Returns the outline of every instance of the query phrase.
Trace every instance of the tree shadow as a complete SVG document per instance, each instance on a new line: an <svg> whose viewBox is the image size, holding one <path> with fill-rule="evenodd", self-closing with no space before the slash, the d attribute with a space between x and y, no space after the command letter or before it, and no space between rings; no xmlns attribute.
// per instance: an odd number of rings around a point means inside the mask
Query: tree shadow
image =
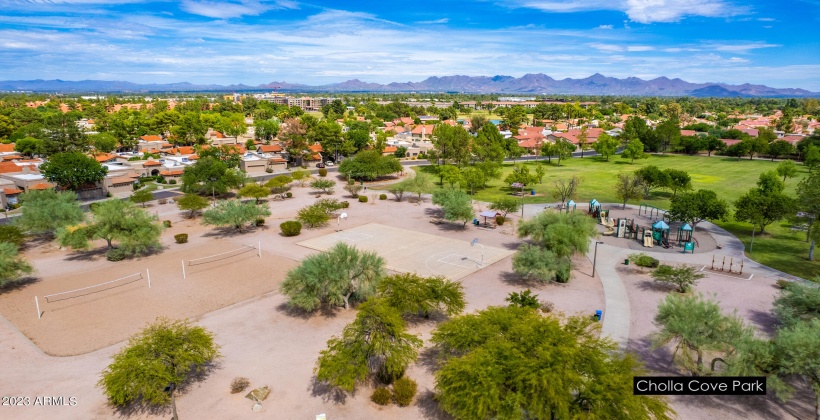
<svg viewBox="0 0 820 420"><path fill-rule="evenodd" d="M24 277L19 279L7 282L0 287L0 295L13 292L24 288L30 285L35 284L41 281L41 278L33 277Z"/></svg>
<svg viewBox="0 0 820 420"><path fill-rule="evenodd" d="M659 374L680 376L680 372L672 362L672 353L667 346L657 348L653 348L651 337L643 337L635 340L630 339L628 345L631 352L638 354L647 369Z"/></svg>
<svg viewBox="0 0 820 420"><path fill-rule="evenodd" d="M441 367L440 350L435 347L424 347L419 353L416 364L424 368L428 373L434 373Z"/></svg>
<svg viewBox="0 0 820 420"><path fill-rule="evenodd" d="M649 280L643 280L636 283L636 285L640 290L647 291L677 293L677 287L673 285L665 283Z"/></svg>
<svg viewBox="0 0 820 420"><path fill-rule="evenodd" d="M764 332L769 335L773 335L775 331L778 324L778 319L772 312L754 309L750 311L749 320L755 324L758 328Z"/></svg>
<svg viewBox="0 0 820 420"><path fill-rule="evenodd" d="M152 405L140 400L122 407L109 405L117 416L122 418L126 418L134 416L143 417L147 415L156 416L165 416L171 413L171 404L160 406ZM193 388L194 384L206 380L216 370L222 367L220 361L213 361L204 366L201 370L196 371L189 375L185 382L177 386L176 397L184 396L189 391Z"/></svg>
<svg viewBox="0 0 820 420"><path fill-rule="evenodd" d="M322 398L323 402L332 402L338 404L345 404L347 397L347 393L335 387L333 387L325 382L320 381L314 376L311 380L309 387L312 396ZM355 396L355 392L351 396Z"/></svg>
<svg viewBox="0 0 820 420"><path fill-rule="evenodd" d="M433 391L429 390L426 390L418 394L415 405L419 408L424 419L449 420L454 418L440 408Z"/></svg>
<svg viewBox="0 0 820 420"><path fill-rule="evenodd" d="M335 318L338 314L339 308L323 304L315 311L307 311L303 309L289 305L286 301L276 306L276 310L286 316L293 318L305 320L309 319L317 315L327 318Z"/></svg>
<svg viewBox="0 0 820 420"><path fill-rule="evenodd" d="M501 272L499 276L503 282L509 285L514 286L525 288L531 288L529 289L540 288L546 284L533 280L529 280L522 276L514 272L510 271Z"/></svg>
<svg viewBox="0 0 820 420"><path fill-rule="evenodd" d="M65 261L96 261L101 258L105 258L105 254L109 249L105 247L98 248L89 250L80 250L74 251L70 254L65 257Z"/></svg>
<svg viewBox="0 0 820 420"><path fill-rule="evenodd" d="M503 243L502 246L503 247L510 250L516 251L522 244L522 242L506 242L508 243Z"/></svg>
<svg viewBox="0 0 820 420"><path fill-rule="evenodd" d="M270 228L266 225L256 226L246 227L241 231L232 226L228 226L216 227L212 230L202 235L204 237L211 238L211 237L219 239L231 238L233 237L240 236L254 232L257 230L266 230Z"/></svg>

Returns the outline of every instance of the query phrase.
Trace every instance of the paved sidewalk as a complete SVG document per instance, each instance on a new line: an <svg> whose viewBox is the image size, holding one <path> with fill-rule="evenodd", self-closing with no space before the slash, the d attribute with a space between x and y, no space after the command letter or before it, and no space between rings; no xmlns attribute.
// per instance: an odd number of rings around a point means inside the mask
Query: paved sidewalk
<svg viewBox="0 0 820 420"><path fill-rule="evenodd" d="M631 312L629 297L621 279L616 270L617 265L623 261L632 251L630 250L599 243L596 267L596 273L603 286L605 298L605 307L603 311L603 318L602 333L614 340L622 349L626 350L630 335ZM588 256L592 262L595 245L593 240L590 247L590 252Z"/></svg>

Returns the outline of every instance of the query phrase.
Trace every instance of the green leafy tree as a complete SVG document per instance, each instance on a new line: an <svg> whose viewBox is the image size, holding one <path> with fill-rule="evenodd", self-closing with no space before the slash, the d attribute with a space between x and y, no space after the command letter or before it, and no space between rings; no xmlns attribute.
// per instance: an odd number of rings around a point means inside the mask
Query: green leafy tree
<svg viewBox="0 0 820 420"><path fill-rule="evenodd" d="M472 137L461 125L452 126L445 124L439 124L434 129L432 135L432 142L435 147L436 156L445 163L452 163L459 166L467 164L470 158L470 145L472 141Z"/></svg>
<svg viewBox="0 0 820 420"><path fill-rule="evenodd" d="M543 283L548 283L554 281L565 283L569 281L572 267L570 258L566 256L559 256L551 250L528 244L522 244L514 255L512 263L514 272L527 280L535 281Z"/></svg>
<svg viewBox="0 0 820 420"><path fill-rule="evenodd" d="M531 289L527 289L521 292L511 292L505 300L505 301L509 302L510 306L515 306L523 308L528 308L537 309L541 307L541 304L538 299L538 295L532 293Z"/></svg>
<svg viewBox="0 0 820 420"><path fill-rule="evenodd" d="M119 143L115 136L109 133L101 133L90 136L94 149L99 153L108 153L115 150L118 147Z"/></svg>
<svg viewBox="0 0 820 420"><path fill-rule="evenodd" d="M652 190L658 188L666 188L670 180L668 174L652 164L641 168L635 171L635 174L639 180L644 190L644 198L649 198L649 195Z"/></svg>
<svg viewBox="0 0 820 420"><path fill-rule="evenodd" d="M712 135L710 135L705 138L704 143L704 147L707 151L709 157L714 152L723 150L726 146L724 142L717 137Z"/></svg>
<svg viewBox="0 0 820 420"><path fill-rule="evenodd" d="M506 177L504 181L509 185L517 183L521 184L525 186L533 184L537 181L536 176L530 173L528 166L524 165L515 165L511 173Z"/></svg>
<svg viewBox="0 0 820 420"><path fill-rule="evenodd" d="M813 145L809 145L806 149L804 157L804 165L809 168L810 171L819 166L820 166L820 147Z"/></svg>
<svg viewBox="0 0 820 420"><path fill-rule="evenodd" d="M203 215L202 223L206 225L221 226L231 226L241 232L246 224L254 223L257 219L270 216L271 212L267 205L258 205L254 203L244 203L238 200L223 200L216 203L216 206L204 212Z"/></svg>
<svg viewBox="0 0 820 420"><path fill-rule="evenodd" d="M751 149L751 145L749 143L745 143L741 141L730 146L725 147L724 152L727 156L736 157L738 161L744 156L748 154Z"/></svg>
<svg viewBox="0 0 820 420"><path fill-rule="evenodd" d="M694 232L699 222L706 220L724 220L728 214L728 204L723 200L718 198L717 194L713 191L709 190L699 190L696 192L686 192L672 199L670 208L669 215L672 220L684 221L692 226Z"/></svg>
<svg viewBox="0 0 820 420"><path fill-rule="evenodd" d="M422 195L432 192L434 187L432 179L426 174L420 171L417 171L415 176L407 180L406 188L408 192L412 193L417 195L417 201L420 202L422 201Z"/></svg>
<svg viewBox="0 0 820 420"><path fill-rule="evenodd" d="M797 206L803 213L802 221L804 221L808 227L807 232L806 241L811 241L809 252L809 260L812 261L815 244L820 238L820 207L820 173L811 173L808 177L803 179L797 186Z"/></svg>
<svg viewBox="0 0 820 420"><path fill-rule="evenodd" d="M633 164L635 159L642 159L647 158L650 156L644 152L644 146L639 139L636 138L629 141L626 145L621 155L622 158L626 159L630 159Z"/></svg>
<svg viewBox="0 0 820 420"><path fill-rule="evenodd" d="M255 199L255 203L259 203L261 199L268 197L271 193L271 189L267 187L260 185L256 183L249 183L242 187L238 192L238 197L247 197Z"/></svg>
<svg viewBox="0 0 820 420"><path fill-rule="evenodd" d="M463 226L466 227L466 223L473 219L475 214L471 202L470 196L465 192L459 189L445 188L446 189L436 190L433 194L432 203L441 206L444 214L444 219L450 221L463 221Z"/></svg>
<svg viewBox="0 0 820 420"><path fill-rule="evenodd" d="M786 328L779 330L774 343L774 354L776 354L781 373L788 375L799 375L809 382L815 394L815 419L820 418L820 319L814 319L810 321L796 323Z"/></svg>
<svg viewBox="0 0 820 420"><path fill-rule="evenodd" d="M583 214L575 212L568 213L554 212L542 212L530 219L520 223L518 227L518 237L523 238L529 238L538 245L551 251L558 257L570 257L576 253L587 254L589 247L589 241L598 235L593 219Z"/></svg>
<svg viewBox="0 0 820 420"><path fill-rule="evenodd" d="M44 133L42 153L47 156L55 155L61 153L77 153L81 155L89 150L90 146L90 140L78 127L75 119L67 114L58 113L45 118L43 134Z"/></svg>
<svg viewBox="0 0 820 420"><path fill-rule="evenodd" d="M501 163L506 156L505 141L498 129L494 124L482 124L478 127L471 127L478 132L472 144L472 158L476 161L487 161Z"/></svg>
<svg viewBox="0 0 820 420"><path fill-rule="evenodd" d="M772 162L777 158L783 156L788 156L795 153L796 151L795 147L790 143L784 140L776 140L769 145L768 152L771 157Z"/></svg>
<svg viewBox="0 0 820 420"><path fill-rule="evenodd" d="M784 184L775 173L770 171L760 175L757 188L752 189L738 199L735 203L735 220L752 223L753 229L760 225L760 234L764 233L765 226L783 218L792 211L796 204L794 199L783 193Z"/></svg>
<svg viewBox="0 0 820 420"><path fill-rule="evenodd" d="M173 321L163 318L159 318L129 340L127 346L114 355L112 363L103 371L99 384L110 403L116 406L125 406L135 403L150 406L167 406L174 398L173 393L164 392L169 383L179 387L197 379L199 373L207 371L217 359L221 357L218 346L214 342L212 333L202 327L191 325L189 321Z"/></svg>
<svg viewBox="0 0 820 420"><path fill-rule="evenodd" d="M160 237L163 228L153 215L142 209L136 207L131 201L115 200L110 200L97 203L92 208L92 216L91 221L80 225L64 227L57 231L57 235L60 245L82 250L90 247L90 239L104 239L109 250L114 249L114 240L119 243L117 248L123 253L131 255L143 254L162 248Z"/></svg>
<svg viewBox="0 0 820 420"><path fill-rule="evenodd" d="M81 186L88 184L93 184L103 180L107 173L107 169L94 159L80 152L66 152L54 154L50 156L48 161L39 166L44 178L49 181L68 188L72 190L76 190Z"/></svg>
<svg viewBox="0 0 820 420"><path fill-rule="evenodd" d="M21 215L16 222L21 229L32 234L54 234L57 230L66 226L78 224L85 218L77 200L77 195L73 192L57 192L51 189L45 190L32 190L21 194L20 199L22 206Z"/></svg>
<svg viewBox="0 0 820 420"><path fill-rule="evenodd" d="M14 150L19 153L25 156L29 157L33 157L34 155L38 155L42 153L43 143L41 139L30 137L25 137L16 141Z"/></svg>
<svg viewBox="0 0 820 420"><path fill-rule="evenodd" d="M17 280L24 275L29 274L33 272L33 268L23 257L18 255L18 250L16 245L11 242L0 242L0 288L9 283Z"/></svg>
<svg viewBox="0 0 820 420"><path fill-rule="evenodd" d="M280 125L278 121L274 119L269 119L265 120L258 120L254 121L254 134L255 138L268 142L274 139L278 134L280 130Z"/></svg>
<svg viewBox="0 0 820 420"><path fill-rule="evenodd" d="M748 144L746 149L746 153L749 157L750 160L755 157L753 156L767 153L769 149L769 143L764 138L758 137L754 137L748 136L740 142Z"/></svg>
<svg viewBox="0 0 820 420"><path fill-rule="evenodd" d="M473 167L466 167L461 170L461 178L460 183L463 188L468 189L472 195L475 190L483 187L486 183L486 177L483 171L477 168Z"/></svg>
<svg viewBox="0 0 820 420"><path fill-rule="evenodd" d="M536 164L534 179L536 179L539 184L541 184L544 176L546 174L546 170L545 170L543 165L541 164Z"/></svg>
<svg viewBox="0 0 820 420"><path fill-rule="evenodd" d="M359 180L373 180L388 175L400 172L404 169L401 164L395 156L384 156L376 150L368 150L357 153L352 159L347 159L342 162L339 167L339 172L348 177Z"/></svg>
<svg viewBox="0 0 820 420"><path fill-rule="evenodd" d="M194 164L186 167L181 178L183 184L182 191L186 193L213 194L212 195L227 193L230 190L238 187L244 183L244 176L237 169L231 169L223 162L213 157L202 157Z"/></svg>
<svg viewBox="0 0 820 420"><path fill-rule="evenodd" d="M466 303L464 296L463 286L458 281L452 281L440 276L432 277L423 277L413 273L401 273L385 277L379 282L377 289L379 297L389 306L399 311L402 315L415 314L429 318L431 314L440 313L450 316L458 315L464 310Z"/></svg>
<svg viewBox="0 0 820 420"><path fill-rule="evenodd" d="M310 187L313 189L325 194L331 194L333 193L336 182L332 180L326 179L316 179L310 182Z"/></svg>
<svg viewBox="0 0 820 420"><path fill-rule="evenodd" d="M682 265L675 267L662 264L651 273L651 277L656 281L675 285L680 293L687 293L696 284L698 280L706 276L696 271L696 269L690 266Z"/></svg>
<svg viewBox="0 0 820 420"><path fill-rule="evenodd" d="M302 188L310 177L310 172L306 170L296 170L291 173L291 178L295 181L299 183Z"/></svg>
<svg viewBox="0 0 820 420"><path fill-rule="evenodd" d="M352 301L362 301L374 295L378 284L385 274L385 260L373 252L361 251L340 241L329 250L305 258L299 266L289 271L282 285L282 291L289 299L289 305L308 311L316 310L323 303L335 306L343 306L348 309Z"/></svg>
<svg viewBox="0 0 820 420"><path fill-rule="evenodd" d="M351 181L346 184L343 188L350 194L352 198L357 198L362 190L363 190L364 186ZM398 186L398 184L402 184L401 182L390 187L389 192L396 194L394 191L401 191L401 194L397 196L397 201L401 201L401 195L403 195L404 190L403 187Z"/></svg>
<svg viewBox="0 0 820 420"><path fill-rule="evenodd" d="M209 203L207 199L196 194L190 193L186 194L177 201L177 205L180 210L186 211L190 211L189 217L193 218L197 212L204 209L208 207Z"/></svg>
<svg viewBox="0 0 820 420"><path fill-rule="evenodd" d="M639 198L643 195L644 185L639 177L636 175L628 173L619 173L617 176L617 180L615 186L616 195L623 201L623 207L625 210L626 201Z"/></svg>
<svg viewBox="0 0 820 420"><path fill-rule="evenodd" d="M440 185L444 186L446 182L451 188L455 188L456 186L461 184L463 180L460 168L454 165L448 165L438 165L435 169L440 179Z"/></svg>
<svg viewBox="0 0 820 420"><path fill-rule="evenodd" d="M786 327L803 322L808 322L814 320L820 320L820 288L810 284L805 284L797 282L793 282L781 290L778 296L773 303L774 307L774 311L780 323Z"/></svg>
<svg viewBox="0 0 820 420"><path fill-rule="evenodd" d="M130 199L133 203L142 204L143 209L146 203L154 199L152 192L146 189L136 190L131 196Z"/></svg>
<svg viewBox="0 0 820 420"><path fill-rule="evenodd" d="M572 157L572 154L576 149L575 145L568 141L564 139L557 139L550 150L550 155L558 157L558 166L561 167L561 161Z"/></svg>
<svg viewBox="0 0 820 420"><path fill-rule="evenodd" d="M692 184L691 177L686 171L669 168L664 170L667 180L665 187L672 190L673 194L672 198L674 199L679 191L686 191L692 189Z"/></svg>
<svg viewBox="0 0 820 420"><path fill-rule="evenodd" d="M197 112L185 112L170 129L172 136L171 141L176 144L189 145L205 143L205 135L208 131L208 127Z"/></svg>
<svg viewBox="0 0 820 420"><path fill-rule="evenodd" d="M19 249L25 242L25 234L18 226L14 225L0 225L0 243L10 243Z"/></svg>
<svg viewBox="0 0 820 420"><path fill-rule="evenodd" d="M615 154L620 143L619 141L606 133L602 133L598 138L594 145L592 146L595 151L602 156L608 161L610 156Z"/></svg>
<svg viewBox="0 0 820 420"><path fill-rule="evenodd" d="M779 163L776 169L777 174L783 177L783 182L785 183L787 178L792 178L796 176L798 171L797 166L792 160L785 160Z"/></svg>
<svg viewBox="0 0 820 420"><path fill-rule="evenodd" d="M498 212L501 212L503 218L506 218L509 213L514 213L519 210L521 205L520 200L512 197L501 197L490 204L489 208Z"/></svg>
<svg viewBox="0 0 820 420"><path fill-rule="evenodd" d="M299 210L297 214L297 219L306 225L307 227L312 228L320 227L326 225L330 219L328 212L322 207L314 205L309 205Z"/></svg>
<svg viewBox="0 0 820 420"><path fill-rule="evenodd" d="M715 371L718 362L734 352L738 344L753 335L752 331L738 316L728 316L723 314L717 302L706 300L701 296L685 296L671 293L659 306L655 321L659 329L653 336L653 344L656 348L669 344L673 344L672 362L689 371L692 375L699 376L707 373L705 365L707 356L712 355L711 371Z"/></svg>
<svg viewBox="0 0 820 420"><path fill-rule="evenodd" d="M680 136L680 131L679 122L675 119L670 119L664 121L657 126L655 130L656 135L660 141L661 147L663 154L671 147L675 146L679 142Z"/></svg>
<svg viewBox="0 0 820 420"><path fill-rule="evenodd" d="M356 319L343 330L341 337L332 337L327 344L327 349L321 352L315 370L317 380L348 392L353 392L356 386L374 376L385 382L389 383L402 376L409 365L417 359L419 349L422 345L422 340L417 336L407 333L404 321L398 311L381 301L375 300L360 304Z"/></svg>
<svg viewBox="0 0 820 420"><path fill-rule="evenodd" d="M674 413L661 397L632 395L632 377L646 372L633 356L619 352L613 342L600 336L597 324L589 317L573 317L562 319L555 315L543 316L532 308L508 307L491 307L476 313L460 316L442 324L434 331L432 341L443 358L442 367L435 375L437 398L440 407L455 418L484 419L541 418L619 418L628 412L631 419L670 419Z"/></svg>

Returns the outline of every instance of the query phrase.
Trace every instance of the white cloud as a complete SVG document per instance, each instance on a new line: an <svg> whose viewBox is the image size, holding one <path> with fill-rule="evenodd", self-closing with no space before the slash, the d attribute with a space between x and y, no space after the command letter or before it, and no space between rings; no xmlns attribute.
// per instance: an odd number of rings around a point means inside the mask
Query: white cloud
<svg viewBox="0 0 820 420"><path fill-rule="evenodd" d="M639 52L652 51L656 48L649 46L628 46L625 50L632 52Z"/></svg>
<svg viewBox="0 0 820 420"><path fill-rule="evenodd" d="M756 20L763 22L771 22L776 20L773 18L759 18Z"/></svg>
<svg viewBox="0 0 820 420"><path fill-rule="evenodd" d="M760 42L728 44L729 43L708 43L704 45L708 48L710 47L717 51L727 52L746 53L756 49L779 47L781 46L777 44L771 44Z"/></svg>
<svg viewBox="0 0 820 420"><path fill-rule="evenodd" d="M287 8L290 9L298 8L298 3L291 1L265 2L266 1L248 0L226 1L198 0L183 0L180 6L181 9L189 13L213 18L222 19L233 18L248 15L252 16L261 14L270 10Z"/></svg>
<svg viewBox="0 0 820 420"><path fill-rule="evenodd" d="M656 22L673 22L678 21L687 16L720 17L728 17L748 13L748 8L731 5L722 0L574 0L561 1L557 0L509 0L503 4L535 9L555 13L566 13L602 10L617 10L626 13L630 20L646 24Z"/></svg>
<svg viewBox="0 0 820 420"><path fill-rule="evenodd" d="M449 22L451 20L448 18L440 18L442 19L431 20L421 21L415 22L418 24L445 24Z"/></svg>
<svg viewBox="0 0 820 420"><path fill-rule="evenodd" d="M613 25L611 24L607 24L609 25L600 25L596 28L599 29L613 29Z"/></svg>

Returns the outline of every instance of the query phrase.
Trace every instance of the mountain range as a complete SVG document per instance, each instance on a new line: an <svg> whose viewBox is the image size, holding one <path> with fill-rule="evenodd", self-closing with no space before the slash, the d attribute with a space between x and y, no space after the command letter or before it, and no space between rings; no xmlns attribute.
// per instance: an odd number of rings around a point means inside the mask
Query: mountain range
<svg viewBox="0 0 820 420"><path fill-rule="evenodd" d="M276 89L283 92L386 92L519 94L536 95L550 94L555 95L601 95L656 96L731 97L820 97L820 93L797 88L777 88L750 84L734 85L722 83L692 83L676 78L659 77L649 80L632 77L622 79L604 76L598 73L582 79L565 78L558 80L541 73L524 75L518 78L510 76L464 76L460 75L428 78L420 82L394 82L386 84L369 83L354 79L339 83L313 86L283 82L273 82L256 86L239 85L199 85L186 82L165 84L140 84L124 81L87 80L79 81L39 80L0 81L0 91L24 91L70 93L89 92L183 92L226 91L255 91Z"/></svg>

